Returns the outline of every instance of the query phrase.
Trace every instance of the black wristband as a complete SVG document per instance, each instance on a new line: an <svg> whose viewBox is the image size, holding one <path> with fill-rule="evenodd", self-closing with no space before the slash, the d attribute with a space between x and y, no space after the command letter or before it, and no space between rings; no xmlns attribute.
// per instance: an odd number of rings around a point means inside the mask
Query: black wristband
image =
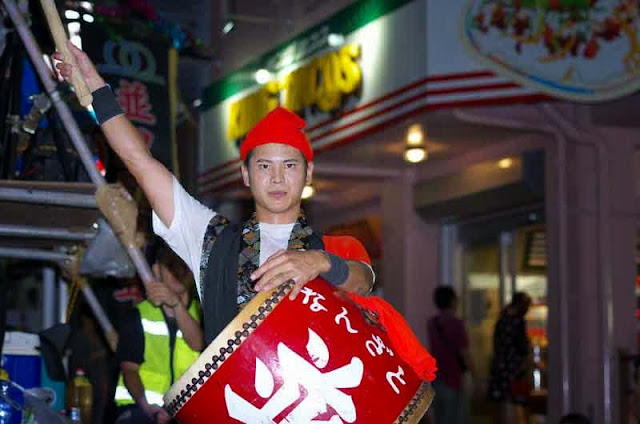
<svg viewBox="0 0 640 424"><path fill-rule="evenodd" d="M336 286L340 286L346 282L349 276L349 268L347 262L343 259L326 251L322 251L327 257L330 261L331 265L330 269L325 273L321 273L319 276L328 282Z"/></svg>
<svg viewBox="0 0 640 424"><path fill-rule="evenodd" d="M123 110L118 103L109 85L105 85L105 86L92 92L93 100L92 105L98 122L101 126L103 124L112 118L119 115L124 114Z"/></svg>

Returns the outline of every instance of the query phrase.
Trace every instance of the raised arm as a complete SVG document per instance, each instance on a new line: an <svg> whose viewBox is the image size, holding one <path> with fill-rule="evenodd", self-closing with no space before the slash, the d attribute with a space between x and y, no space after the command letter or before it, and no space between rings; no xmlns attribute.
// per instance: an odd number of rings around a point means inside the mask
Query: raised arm
<svg viewBox="0 0 640 424"><path fill-rule="evenodd" d="M123 113L103 122L101 127L109 144L124 163L139 184L157 215L168 228L174 219L174 203L172 187L173 181L171 172L153 157L136 129ZM74 69L70 64L63 62L64 56L59 52L54 54L54 59L62 61L55 66L65 78L70 78L73 72L80 72L92 92L103 88L106 84L97 71L94 65L85 53L69 42L69 49L76 59L79 69ZM94 100L94 108L99 107Z"/></svg>

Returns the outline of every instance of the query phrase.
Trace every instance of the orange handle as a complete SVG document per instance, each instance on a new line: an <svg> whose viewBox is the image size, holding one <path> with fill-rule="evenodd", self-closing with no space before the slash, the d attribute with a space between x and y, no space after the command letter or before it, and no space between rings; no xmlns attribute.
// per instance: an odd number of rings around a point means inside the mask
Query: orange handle
<svg viewBox="0 0 640 424"><path fill-rule="evenodd" d="M74 69L71 76L70 81L74 88L80 104L85 107L89 106L93 100L92 95L86 83L80 74L77 68L77 64L74 56L67 47L67 36L62 23L60 16L53 0L40 0L41 4L49 26L49 28L55 42L57 50L64 54L65 62L71 64Z"/></svg>

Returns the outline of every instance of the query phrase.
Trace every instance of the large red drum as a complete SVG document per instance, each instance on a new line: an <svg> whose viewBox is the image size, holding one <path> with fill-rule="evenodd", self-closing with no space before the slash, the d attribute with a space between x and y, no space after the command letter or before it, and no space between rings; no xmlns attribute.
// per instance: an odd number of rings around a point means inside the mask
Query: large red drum
<svg viewBox="0 0 640 424"><path fill-rule="evenodd" d="M362 310L343 293L321 279L316 279L306 285L294 301L287 297L292 285L284 285L272 293L259 293L207 348L196 362L181 376L164 397L166 409L182 424L227 423L273 424L278 423L359 423L381 424L402 423L416 424L425 413L433 397L433 391L429 383L420 379L407 363L394 351L385 332L367 311Z"/></svg>

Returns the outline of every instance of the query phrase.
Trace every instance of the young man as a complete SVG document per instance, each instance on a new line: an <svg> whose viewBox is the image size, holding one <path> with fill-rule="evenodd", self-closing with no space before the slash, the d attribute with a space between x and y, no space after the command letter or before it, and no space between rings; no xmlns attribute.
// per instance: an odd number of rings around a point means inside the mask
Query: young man
<svg viewBox="0 0 640 424"><path fill-rule="evenodd" d="M453 288L446 286L438 286L434 292L433 301L439 312L428 321L427 327L431 351L438 364L438 377L434 384L437 395L434 400L435 424L449 423L454 424L465 424L469 422L468 402L464 392L464 372L472 370L472 363L469 351L469 344L464 322L456 316L458 298Z"/></svg>
<svg viewBox="0 0 640 424"><path fill-rule="evenodd" d="M120 339L116 354L120 367L121 375L116 389L115 400L118 407L116 424L163 424L169 422L171 417L162 407L163 401L162 396L198 357L204 346L200 306L191 294L192 276L180 259L166 247L162 246L157 251L153 270L158 280L149 284L146 290L146 299L126 313L119 331Z"/></svg>
<svg viewBox="0 0 640 424"><path fill-rule="evenodd" d="M86 55L69 43L78 64L77 70L62 62L56 65L62 75L68 78L72 72L80 72L94 95L94 109L109 144L120 157L145 193L154 211L154 231L161 236L192 269L205 314L205 339L210 342L258 291L269 291L290 280L295 283L291 293L293 299L306 283L319 276L349 292L366 295L370 290L374 279L366 252L360 243L349 237L332 238L319 236L307 224L300 207L302 188L311 181L313 170L313 150L303 130L305 124L302 119L282 108L275 109L250 132L241 146L242 174L245 185L250 188L255 201L256 213L243 227L233 226L223 217L199 203L186 192L171 173L151 155L133 126L118 107L112 94ZM55 54L56 60L64 60L61 54Z"/></svg>

